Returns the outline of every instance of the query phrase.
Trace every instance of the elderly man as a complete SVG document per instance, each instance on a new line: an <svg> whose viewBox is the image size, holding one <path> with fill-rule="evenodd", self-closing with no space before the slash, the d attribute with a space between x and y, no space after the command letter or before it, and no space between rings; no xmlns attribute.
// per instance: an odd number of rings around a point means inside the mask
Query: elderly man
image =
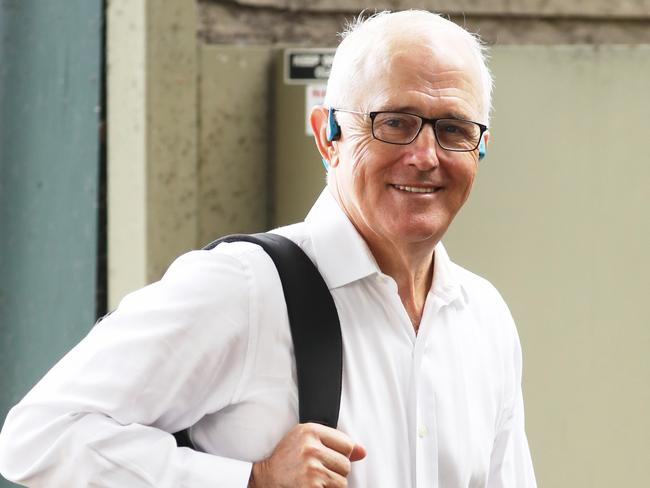
<svg viewBox="0 0 650 488"><path fill-rule="evenodd" d="M514 323L499 293L487 282L451 262L440 240L469 194L488 135L491 81L478 40L454 24L426 11L379 14L352 26L337 50L327 90L327 106L314 108L310 117L318 149L329 167L327 186L304 222L275 231L295 241L315 262L337 304L343 339L343 386L338 430L316 424L298 424L295 367L286 309L273 263L259 247L249 243L222 244L212 251L196 251L177 259L161 281L130 295L72 351L10 413L2 435L0 467L7 476L30 486L65 487L351 487L530 488L536 485L524 430L520 347ZM198 452L178 447L170 433L191 425Z"/></svg>

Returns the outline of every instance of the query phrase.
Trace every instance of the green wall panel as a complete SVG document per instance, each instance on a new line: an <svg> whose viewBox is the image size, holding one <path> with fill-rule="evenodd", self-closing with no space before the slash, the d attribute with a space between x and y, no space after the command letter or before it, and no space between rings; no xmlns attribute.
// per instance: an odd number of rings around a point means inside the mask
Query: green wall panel
<svg viewBox="0 0 650 488"><path fill-rule="evenodd" d="M10 406L17 402L51 365L87 332L96 317L96 285L97 279L99 146L103 8L101 0L62 0L50 1L0 0L0 385L0 415L4 418Z"/></svg>

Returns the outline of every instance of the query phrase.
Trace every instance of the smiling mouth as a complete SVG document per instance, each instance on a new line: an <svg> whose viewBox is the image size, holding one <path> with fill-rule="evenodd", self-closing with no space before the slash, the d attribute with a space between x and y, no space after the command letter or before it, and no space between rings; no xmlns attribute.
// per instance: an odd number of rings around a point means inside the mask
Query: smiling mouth
<svg viewBox="0 0 650 488"><path fill-rule="evenodd" d="M441 187L419 187L400 185L392 184L391 186L396 189L402 191L411 193L428 194L435 193L441 189Z"/></svg>

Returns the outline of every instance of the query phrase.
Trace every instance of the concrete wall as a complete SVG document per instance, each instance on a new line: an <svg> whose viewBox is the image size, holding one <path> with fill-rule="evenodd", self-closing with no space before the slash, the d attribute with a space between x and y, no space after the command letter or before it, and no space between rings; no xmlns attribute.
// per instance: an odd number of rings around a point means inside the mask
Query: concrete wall
<svg viewBox="0 0 650 488"><path fill-rule="evenodd" d="M200 44L199 48L201 67L199 105L200 124L199 179L199 239L196 245L205 245L220 236L237 232L254 232L266 229L268 219L269 131L269 115L271 51L264 47L250 47L244 50L231 46Z"/></svg>
<svg viewBox="0 0 650 488"><path fill-rule="evenodd" d="M344 22L364 9L370 11L386 9L395 10L410 8L418 8L436 11L475 32L480 32L487 44L528 44L623 43L627 44L650 43L650 0L578 0L570 2L559 0L520 0L515 2L508 0L443 0L433 1L401 0L369 2L350 0L238 0L226 2L200 0L199 33L204 42L222 44L271 44L284 42L305 45L334 46L337 41L335 33L340 31Z"/></svg>
<svg viewBox="0 0 650 488"><path fill-rule="evenodd" d="M197 145L198 135L196 13L194 4L186 1L154 2L149 1L111 0L108 4L108 171L108 294L109 308L113 308L124 294L159 278L175 256L196 247L198 233L198 195L199 191Z"/></svg>

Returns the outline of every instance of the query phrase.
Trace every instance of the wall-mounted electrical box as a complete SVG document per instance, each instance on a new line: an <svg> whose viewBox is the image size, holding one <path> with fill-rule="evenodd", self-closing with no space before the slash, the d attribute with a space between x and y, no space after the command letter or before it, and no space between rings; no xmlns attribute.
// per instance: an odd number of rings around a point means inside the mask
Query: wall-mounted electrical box
<svg viewBox="0 0 650 488"><path fill-rule="evenodd" d="M274 132L271 144L272 162L271 199L272 203L271 226L283 225L303 220L307 212L325 185L326 172L315 144L308 120L310 111L312 107L323 103L327 81L335 50L327 48L289 48L278 51L275 64L274 93L271 116Z"/></svg>

